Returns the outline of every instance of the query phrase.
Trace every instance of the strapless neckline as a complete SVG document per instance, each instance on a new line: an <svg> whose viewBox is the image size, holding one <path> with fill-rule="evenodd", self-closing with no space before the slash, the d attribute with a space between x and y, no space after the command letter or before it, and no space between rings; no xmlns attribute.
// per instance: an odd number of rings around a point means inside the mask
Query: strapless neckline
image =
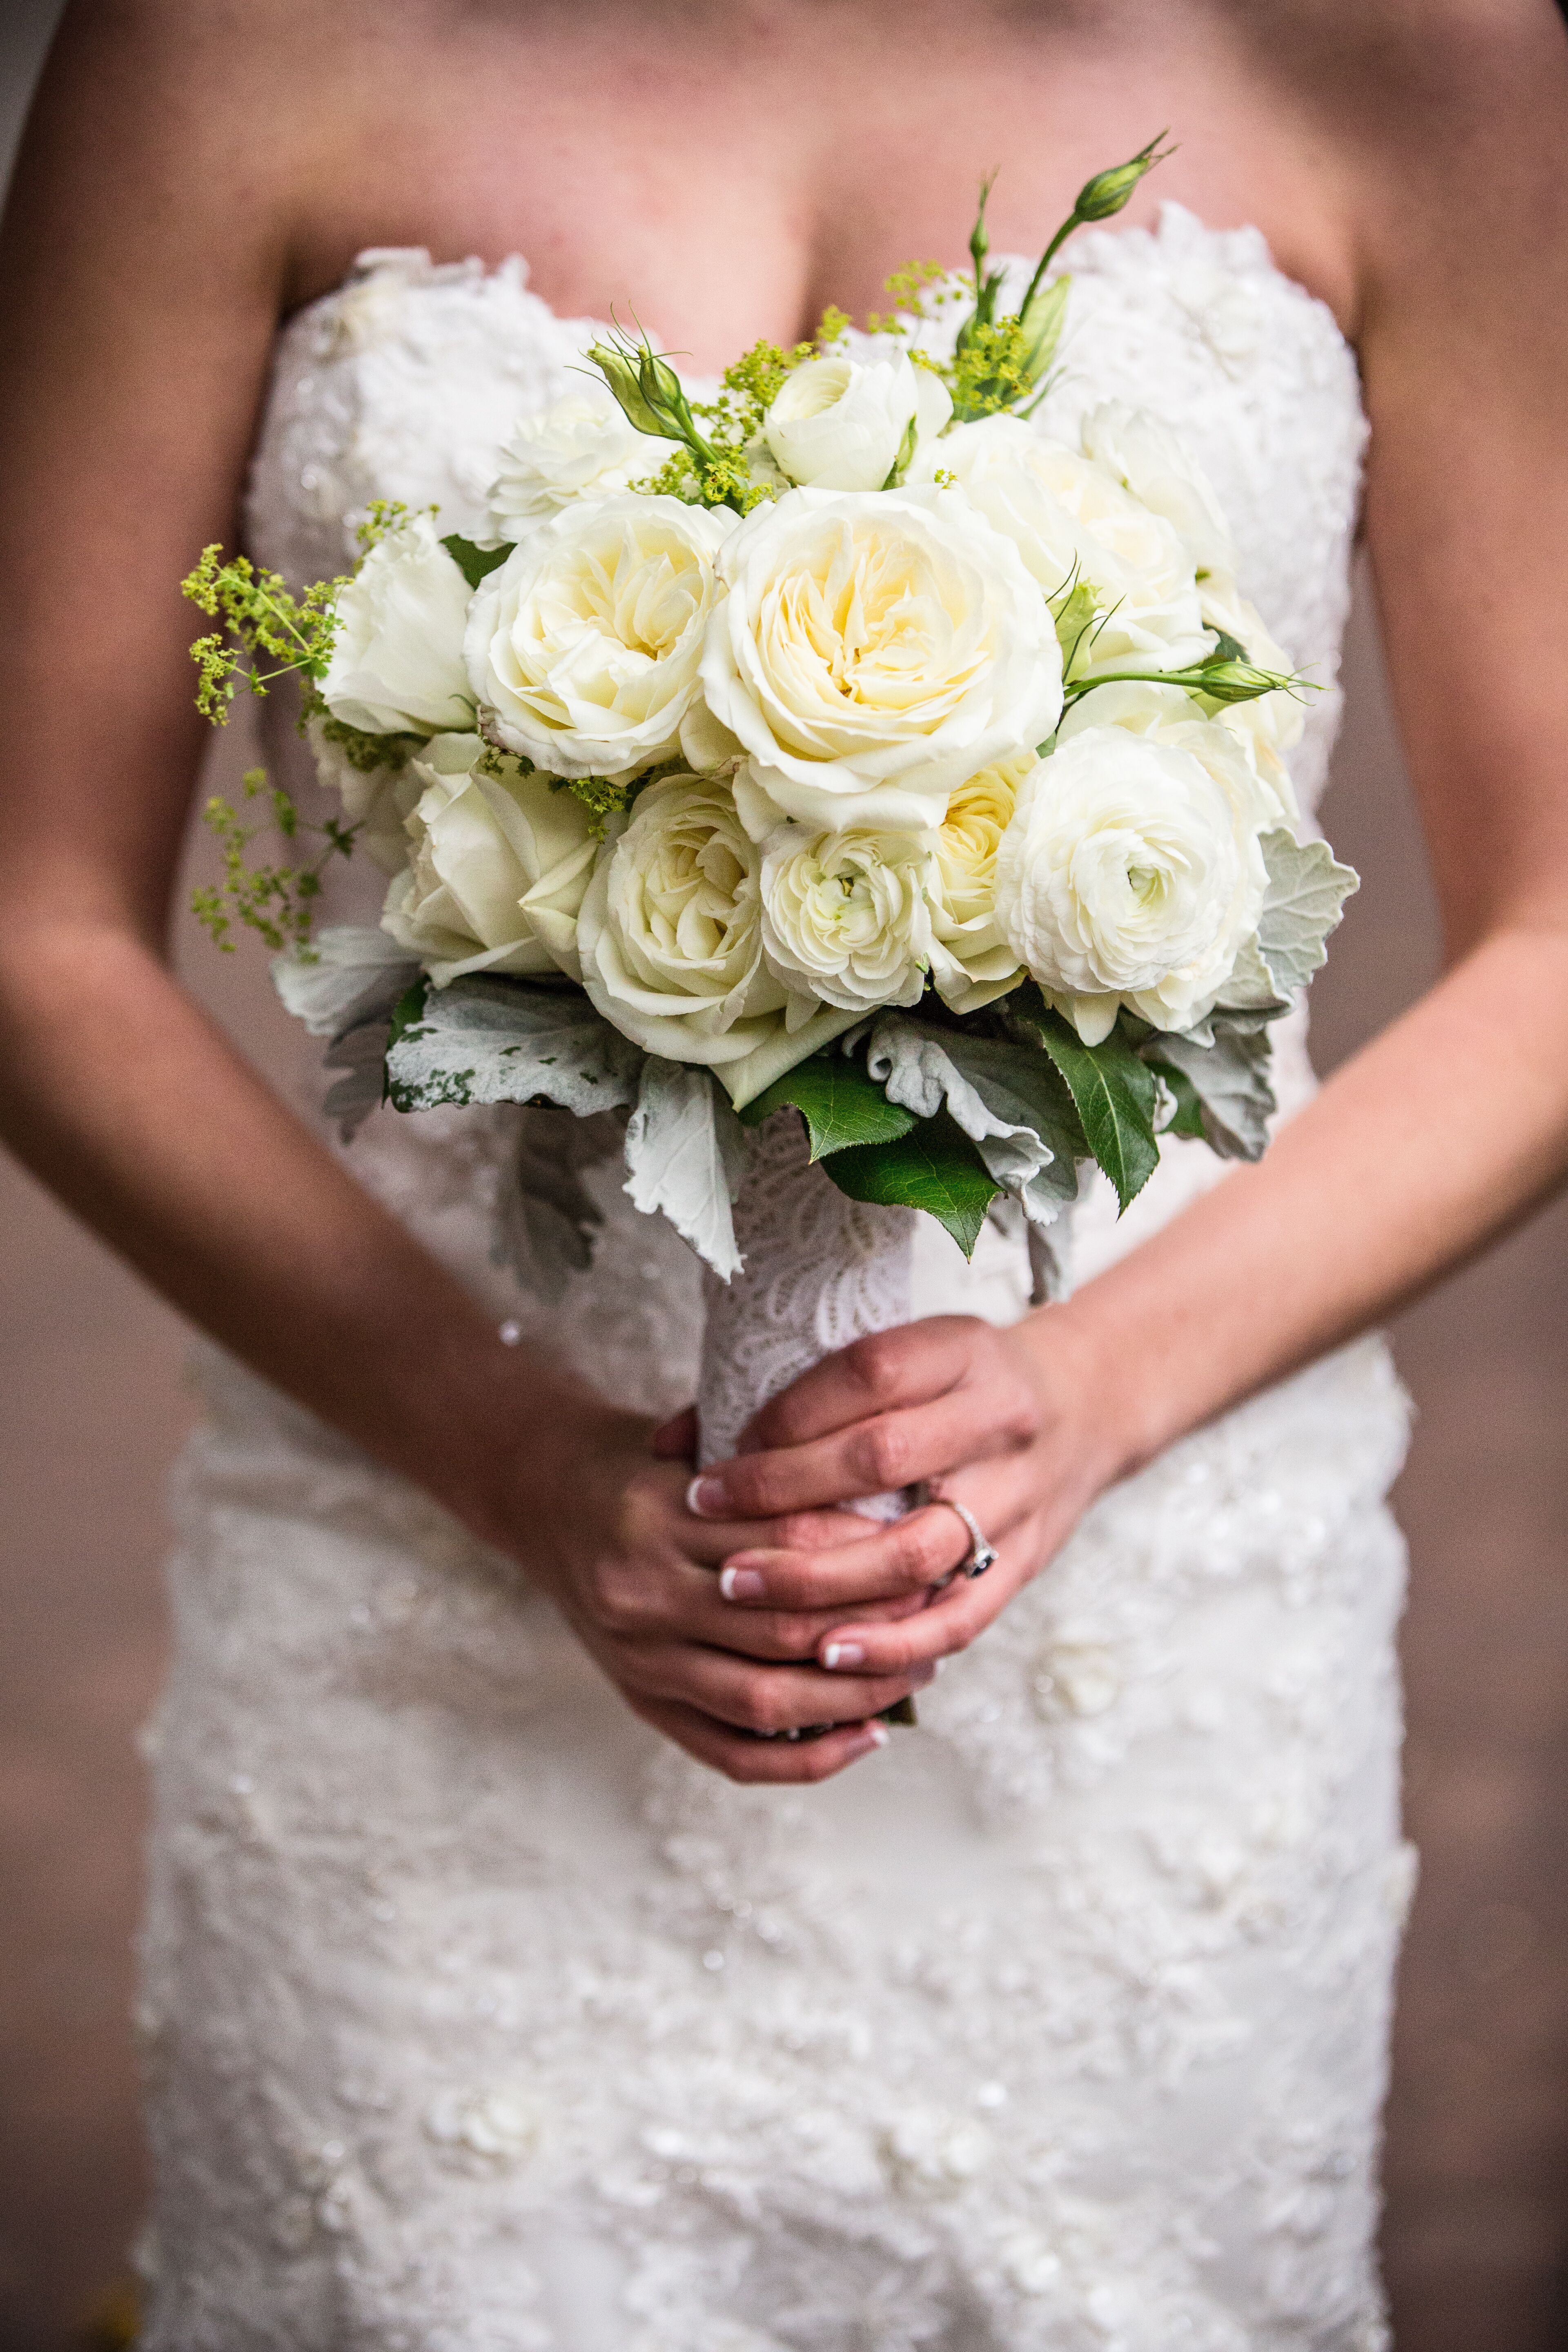
<svg viewBox="0 0 1568 2352"><path fill-rule="evenodd" d="M342 299L345 292L381 271L416 275L427 281L468 284L510 283L524 290L554 325L595 335L608 331L610 323L591 313L575 314L558 310L531 288L531 265L521 248L514 248L493 265L475 256L447 262L435 261L427 247L375 246L361 249L343 278L288 313L281 325L285 330ZM1141 243L1158 249L1169 221L1215 248L1244 243L1279 285L1310 302L1324 315L1342 350L1353 358L1353 348L1329 303L1278 265L1265 233L1253 223L1227 230L1218 229L1173 199L1161 204L1155 226L1084 231L1064 254L1061 268L1069 276L1086 257L1098 257L1105 247L1131 247ZM993 256L993 261L1012 278L1034 271L1035 257L1011 253ZM1222 261L1232 257L1226 251L1215 255Z"/></svg>

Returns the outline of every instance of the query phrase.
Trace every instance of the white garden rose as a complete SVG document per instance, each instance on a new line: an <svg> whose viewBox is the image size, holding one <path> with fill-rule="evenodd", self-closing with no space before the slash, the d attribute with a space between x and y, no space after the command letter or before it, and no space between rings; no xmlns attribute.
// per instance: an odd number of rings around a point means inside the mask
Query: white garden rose
<svg viewBox="0 0 1568 2352"><path fill-rule="evenodd" d="M1019 960L1089 1045L1108 1035L1124 1003L1159 1029L1190 1029L1212 1009L1259 919L1267 877L1256 835L1236 806L1225 762L1235 755L1231 739L1198 721L1191 735L1219 738L1201 747L1118 725L1083 725L1026 777L996 862L996 904L1003 932Z"/></svg>
<svg viewBox="0 0 1568 2352"><path fill-rule="evenodd" d="M320 689L332 717L369 733L410 732L425 735L473 728L474 702L462 655L471 591L462 572L438 540L430 515L420 514L397 526L370 549L357 574L338 593L331 655Z"/></svg>
<svg viewBox="0 0 1568 2352"><path fill-rule="evenodd" d="M919 1003L931 955L932 845L929 835L863 829L821 834L784 824L764 846L762 879L763 933L768 962L788 985L843 1010L865 1011Z"/></svg>
<svg viewBox="0 0 1568 2352"><path fill-rule="evenodd" d="M920 830L940 823L951 791L988 761L1048 737L1061 710L1060 660L1051 617L1013 548L962 499L939 491L860 494L797 489L747 517L725 544L718 566L727 593L712 613L700 671L709 712L748 756L734 790L747 828L761 839L784 814L823 831L859 824Z"/></svg>
<svg viewBox="0 0 1568 2352"><path fill-rule="evenodd" d="M626 491L633 482L656 475L679 445L637 432L607 391L596 398L585 392L569 394L541 413L521 419L501 446L499 472L489 496L491 534L496 541L520 541L532 529L584 497L602 498Z"/></svg>
<svg viewBox="0 0 1568 2352"><path fill-rule="evenodd" d="M941 378L902 352L865 363L843 357L825 357L807 362L788 375L768 411L762 432L769 452L784 476L794 483L828 490L869 491L881 489L898 461L912 423L916 447L934 440L952 417L952 399Z"/></svg>
<svg viewBox="0 0 1568 2352"><path fill-rule="evenodd" d="M1019 785L1038 761L1032 751L995 763L968 780L952 795L944 822L935 835L931 887L932 979L944 1002L958 1014L974 1012L1019 983L1025 973L1003 933L994 905L996 853L1013 816Z"/></svg>
<svg viewBox="0 0 1568 2352"><path fill-rule="evenodd" d="M1234 576L1238 560L1230 529L1212 485L1163 420L1120 401L1103 403L1088 413L1079 430L1083 453L1124 487L1143 507L1169 520L1180 537L1201 585L1206 576Z"/></svg>
<svg viewBox="0 0 1568 2352"><path fill-rule="evenodd" d="M1173 524L1141 503L1113 478L1079 452L1040 436L1020 418L998 415L954 427L931 460L952 474L973 505L1014 544L1046 597L1059 603L1080 579L1092 586L1104 623L1079 655L1078 674L1095 675L1132 663L1171 669L1201 659L1212 646L1205 631L1193 562Z"/></svg>
<svg viewBox="0 0 1568 2352"><path fill-rule="evenodd" d="M644 789L626 826L603 849L581 913L579 929L584 985L598 1012L635 1043L668 1059L721 1066L739 1061L783 1027L801 1027L817 1008L785 987L763 963L760 919L761 852L743 829L725 785L681 772L662 779Z"/></svg>
<svg viewBox="0 0 1568 2352"><path fill-rule="evenodd" d="M468 674L489 733L552 775L629 778L677 751L682 722L698 692L705 628L716 598L715 559L737 519L731 509L693 508L672 497L628 495L581 502L536 528L474 595L466 643Z"/></svg>
<svg viewBox="0 0 1568 2352"><path fill-rule="evenodd" d="M576 942L576 917L591 876L596 849L589 813L574 796L505 761L500 777L472 764L479 739L438 738L408 770L424 788L406 825L413 850L409 867L393 881L384 908L383 927L426 966L438 987L472 971L531 974L559 971L581 978Z"/></svg>

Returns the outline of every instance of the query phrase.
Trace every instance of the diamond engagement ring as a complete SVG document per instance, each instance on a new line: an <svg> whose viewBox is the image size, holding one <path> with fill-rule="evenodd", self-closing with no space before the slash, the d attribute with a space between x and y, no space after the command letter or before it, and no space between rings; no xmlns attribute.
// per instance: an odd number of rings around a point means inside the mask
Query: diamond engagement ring
<svg viewBox="0 0 1568 2352"><path fill-rule="evenodd" d="M972 1547L968 1558L961 1563L963 1572L971 1579L978 1578L988 1570L997 1559L999 1554L987 1539L975 1517L964 1505L945 1495L931 1498L957 1513L972 1538Z"/></svg>

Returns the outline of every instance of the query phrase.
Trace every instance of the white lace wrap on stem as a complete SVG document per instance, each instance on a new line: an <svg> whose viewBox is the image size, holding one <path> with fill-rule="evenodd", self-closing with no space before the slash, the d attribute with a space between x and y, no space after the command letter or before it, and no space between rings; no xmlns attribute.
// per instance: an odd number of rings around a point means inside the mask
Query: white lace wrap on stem
<svg viewBox="0 0 1568 2352"><path fill-rule="evenodd" d="M743 1428L760 1408L822 1359L859 1339L914 1319L914 1229L921 1212L855 1202L839 1191L820 1163L812 1164L801 1117L790 1108L775 1113L751 1139L747 1170L733 1211L736 1240L744 1265L727 1286L710 1272L704 1276L707 1310L699 1384L700 1462L703 1465L732 1456ZM886 1493L854 1506L868 1517L896 1518L908 1506L903 1495Z"/></svg>

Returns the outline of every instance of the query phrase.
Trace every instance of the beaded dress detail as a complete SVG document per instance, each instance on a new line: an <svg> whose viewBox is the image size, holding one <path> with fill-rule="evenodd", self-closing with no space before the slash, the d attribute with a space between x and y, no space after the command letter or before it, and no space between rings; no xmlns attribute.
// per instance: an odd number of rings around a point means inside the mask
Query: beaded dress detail
<svg viewBox="0 0 1568 2352"><path fill-rule="evenodd" d="M739 1789L693 1764L634 1719L547 1604L418 1493L213 1350L201 1359L210 1412L179 1474L175 1664L148 1743L157 1790L142 2002L156 2166L145 2352L1365 2352L1387 2344L1371 2247L1391 1974L1413 1869L1397 1814L1399 1538L1382 1501L1403 1453L1405 1409L1383 1346L1364 1341L1250 1402L1103 1496L1058 1558L921 1700L921 1725L819 1790ZM1072 330L1042 425L1067 438L1090 401L1114 395L1159 412L1210 474L1240 543L1242 584L1295 662L1322 682L1293 772L1309 809L1327 766L1364 428L1354 363L1327 310L1276 271L1257 232L1214 233L1169 205L1158 232L1089 236L1075 246ZM594 324L551 314L516 261L493 273L401 251L365 255L350 282L284 329L251 481L250 546L297 581L342 569L369 500L439 501L444 530L473 530L510 425L565 391ZM555 1298L524 1297L491 1257L493 1223L528 1113L376 1113L346 1163L533 1344L638 1410L670 1411L695 1394L702 1269L668 1227L633 1211L608 1160L584 1174L605 1214L596 1260ZM971 1269L931 1220L911 1221L908 1312L1017 1317L1029 1299L1022 1239L988 1227ZM1175 1142L1126 1219L1098 1182L1074 1220L1079 1279L1132 1245L1224 1171L1200 1147ZM1279 1093L1289 1109L1311 1086L1299 1021L1280 1043Z"/></svg>

